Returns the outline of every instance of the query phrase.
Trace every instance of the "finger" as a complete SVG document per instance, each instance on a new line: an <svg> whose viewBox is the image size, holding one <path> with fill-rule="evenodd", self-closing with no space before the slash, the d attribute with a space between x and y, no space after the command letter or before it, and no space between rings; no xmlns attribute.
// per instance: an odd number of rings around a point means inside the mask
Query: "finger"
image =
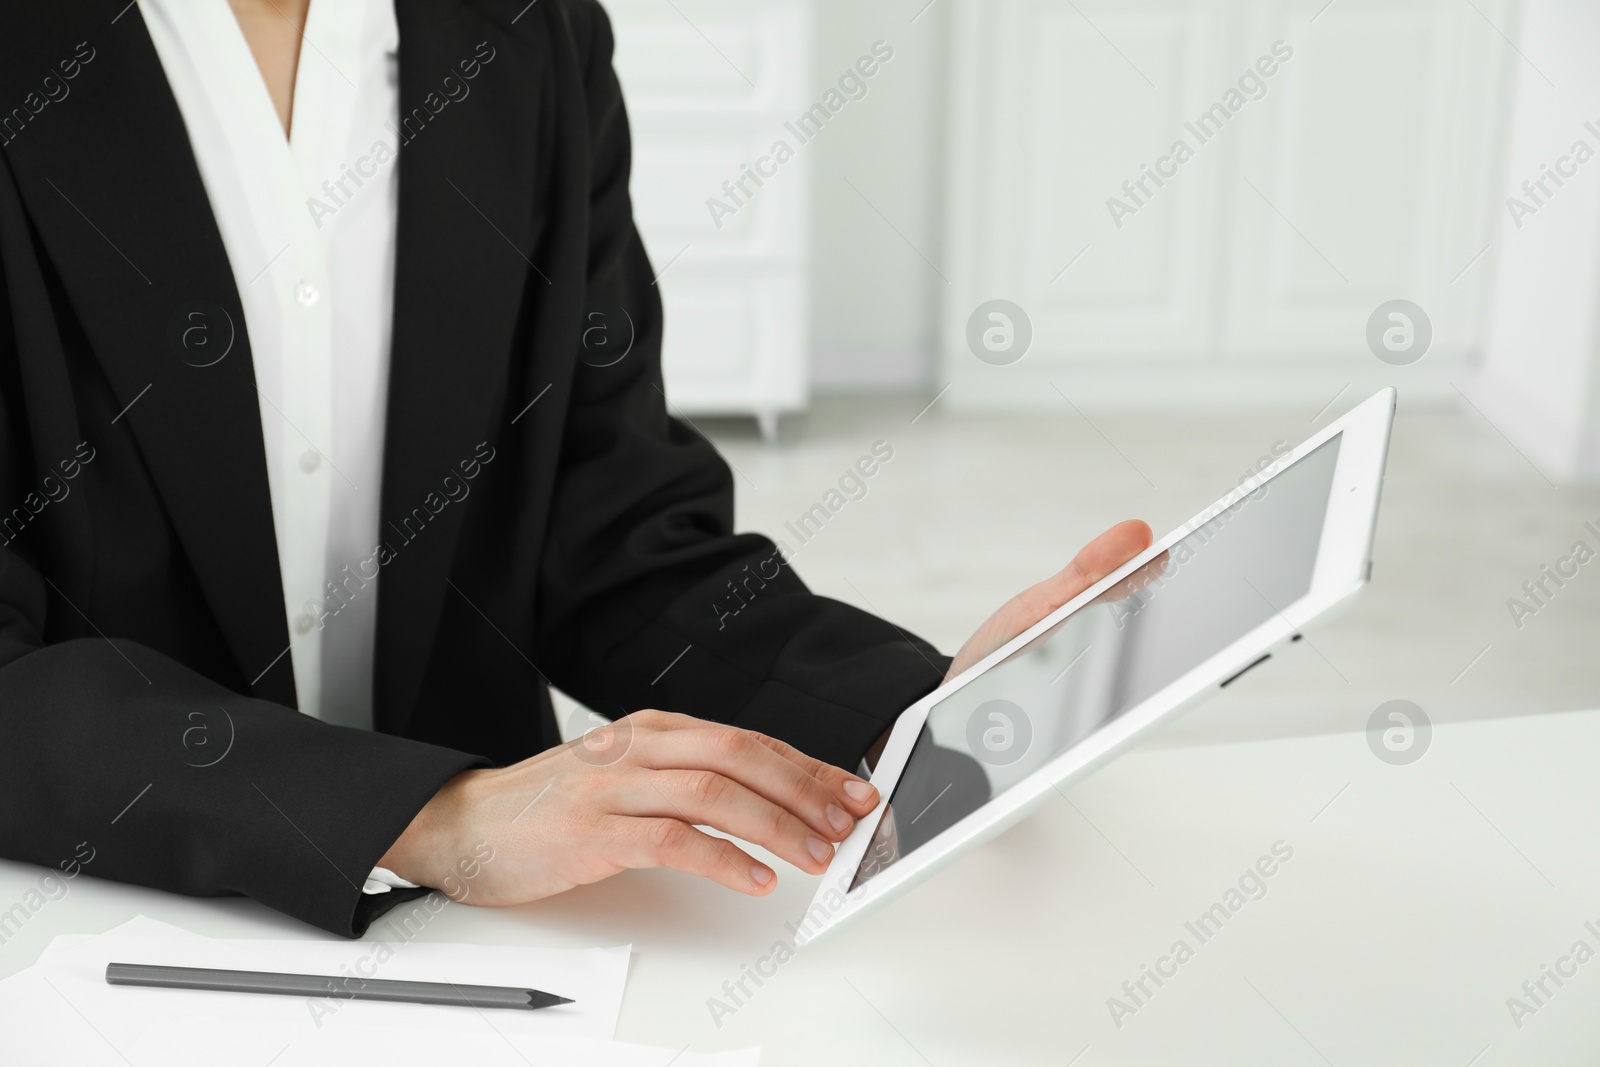
<svg viewBox="0 0 1600 1067"><path fill-rule="evenodd" d="M654 770L639 768L630 770L611 794L612 811L631 816L676 818L688 824L709 826L762 847L809 873L823 873L833 858L833 846L798 817L728 777L709 770Z"/></svg>
<svg viewBox="0 0 1600 1067"><path fill-rule="evenodd" d="M823 784L833 796L842 802L848 811L860 818L876 808L879 799L878 790L868 782L858 776L826 762L813 758L781 740L756 732L750 732L756 741L792 762Z"/></svg>
<svg viewBox="0 0 1600 1067"><path fill-rule="evenodd" d="M1088 543L1060 572L1023 592L1014 602L1031 623L1055 610L1075 597L1148 547L1154 539L1149 526L1140 520L1128 520L1112 527Z"/></svg>
<svg viewBox="0 0 1600 1067"><path fill-rule="evenodd" d="M801 755L791 748L787 754L762 742L760 734L731 727L702 723L699 729L669 731L651 736L639 745L633 760L638 764L659 770L692 769L712 771L737 781L752 791L800 817L818 833L831 840L842 840L853 827L854 818L849 808L860 808L857 803L844 804L849 798L841 784L836 790L788 754Z"/></svg>
<svg viewBox="0 0 1600 1067"><path fill-rule="evenodd" d="M1127 520L1113 526L1084 546L1070 563L1047 584L1059 584L1061 589L1068 593L1057 603L1064 603L1149 547L1153 540L1151 528L1141 520Z"/></svg>
<svg viewBox="0 0 1600 1067"><path fill-rule="evenodd" d="M856 775L816 759L781 741L756 731L737 731L752 737L771 750L795 763L812 776L825 783L835 798L843 802L846 810L858 816L874 810L878 802L878 791L868 782ZM648 728L662 734L705 729L733 730L737 728L686 715L649 709L633 713L633 717Z"/></svg>
<svg viewBox="0 0 1600 1067"><path fill-rule="evenodd" d="M602 826L612 844L612 862L633 869L666 867L709 879L728 888L754 896L769 894L776 885L776 873L731 842L708 835L676 818L637 818L611 815Z"/></svg>

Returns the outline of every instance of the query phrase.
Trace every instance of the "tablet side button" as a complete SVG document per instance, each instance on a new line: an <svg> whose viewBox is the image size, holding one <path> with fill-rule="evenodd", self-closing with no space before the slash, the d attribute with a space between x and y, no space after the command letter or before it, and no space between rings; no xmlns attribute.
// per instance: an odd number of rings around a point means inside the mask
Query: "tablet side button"
<svg viewBox="0 0 1600 1067"><path fill-rule="evenodd" d="M1219 688L1225 688L1244 674L1250 670L1271 658L1271 652L1263 655L1225 680L1221 682Z"/></svg>

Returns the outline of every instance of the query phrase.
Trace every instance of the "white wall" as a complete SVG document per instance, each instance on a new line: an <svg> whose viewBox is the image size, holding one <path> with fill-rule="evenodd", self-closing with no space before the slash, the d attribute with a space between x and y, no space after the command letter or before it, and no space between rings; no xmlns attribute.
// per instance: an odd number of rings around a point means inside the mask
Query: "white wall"
<svg viewBox="0 0 1600 1067"><path fill-rule="evenodd" d="M1520 187L1569 154L1577 140L1600 152L1600 68L1594 57L1600 42L1600 7L1591 0L1525 0L1520 46L1531 60L1518 65L1504 194L1536 208L1534 215L1503 208L1497 237L1498 269L1483 371L1470 393L1478 407L1552 478L1600 478L1600 324L1595 303L1600 294L1600 158L1591 159L1560 187L1547 180L1539 205Z"/></svg>

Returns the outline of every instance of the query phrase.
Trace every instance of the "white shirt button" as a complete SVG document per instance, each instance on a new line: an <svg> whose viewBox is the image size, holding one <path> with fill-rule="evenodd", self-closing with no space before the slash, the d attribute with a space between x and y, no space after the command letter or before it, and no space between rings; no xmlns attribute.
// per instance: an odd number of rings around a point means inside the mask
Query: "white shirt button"
<svg viewBox="0 0 1600 1067"><path fill-rule="evenodd" d="M303 634L309 633L312 628L315 624L315 618L307 611L302 611L294 617L294 626L296 633Z"/></svg>
<svg viewBox="0 0 1600 1067"><path fill-rule="evenodd" d="M302 306L308 308L316 304L320 296L320 292L316 286L307 280L300 280L294 291L295 299Z"/></svg>
<svg viewBox="0 0 1600 1067"><path fill-rule="evenodd" d="M307 474L315 472L321 464L322 456L313 448L309 448L300 455L299 463L300 469Z"/></svg>

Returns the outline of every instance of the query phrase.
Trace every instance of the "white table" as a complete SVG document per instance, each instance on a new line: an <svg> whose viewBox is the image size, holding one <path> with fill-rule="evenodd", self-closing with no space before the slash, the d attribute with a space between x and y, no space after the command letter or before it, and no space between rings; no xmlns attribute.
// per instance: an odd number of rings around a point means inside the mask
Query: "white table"
<svg viewBox="0 0 1600 1067"><path fill-rule="evenodd" d="M761 1044L766 1065L879 1064L1220 1065L1410 1065L1593 1064L1600 1053L1600 957L1586 962L1517 1027L1506 1002L1581 939L1600 953L1600 869L1600 710L1437 727L1425 757L1399 768L1376 759L1361 732L1302 739L1139 751L1102 771L1057 803L898 901L787 962L717 1027L706 1003L779 941L807 902L815 880L780 866L781 888L767 900L750 900L669 872L639 872L527 907L495 911L449 905L418 936L430 940L563 946L633 943L636 952L617 1037L634 1042L709 1050ZM194 901L83 877L0 944L0 976L30 965L55 933L103 931L140 912L208 935L307 937L313 932L247 901ZM1294 855L1203 944L1186 928L1280 840ZM1106 1002L1182 937L1194 953L1118 1027ZM0 862L0 910L21 898L44 870Z"/></svg>

